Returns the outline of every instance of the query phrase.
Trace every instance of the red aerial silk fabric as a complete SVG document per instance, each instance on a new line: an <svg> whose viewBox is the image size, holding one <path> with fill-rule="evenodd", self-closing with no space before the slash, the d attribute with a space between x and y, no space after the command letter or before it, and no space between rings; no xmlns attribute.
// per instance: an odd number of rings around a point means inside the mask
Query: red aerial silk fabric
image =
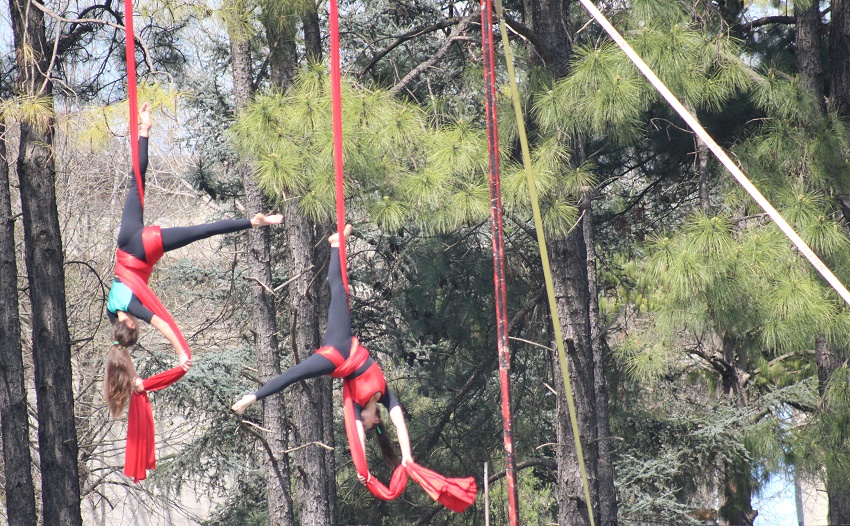
<svg viewBox="0 0 850 526"><path fill-rule="evenodd" d="M132 392L128 413L128 421L124 473L136 482L145 479L147 471L156 468L154 425L151 407L147 393L159 390L169 386L185 375L186 371L179 366L142 380L145 392L139 393ZM191 358L191 353L185 339L167 310L148 286L148 282L154 265L163 255L160 227L153 226L144 228L142 236L147 263L138 259L118 248L115 275L130 289L140 302L157 316L166 321L177 337L184 352Z"/></svg>
<svg viewBox="0 0 850 526"><path fill-rule="evenodd" d="M133 168L139 192L140 204L144 209L144 193L140 168L138 140L138 114L135 45L133 18L133 9L132 0L124 0L125 16L125 52L127 72L127 86L129 113L129 126L131 153Z"/></svg>
<svg viewBox="0 0 850 526"><path fill-rule="evenodd" d="M366 486L374 495L383 500L394 500L405 490L408 477L419 483L429 496L455 512L462 512L476 500L477 488L473 477L459 478L449 478L412 462L405 465L400 465L396 467L388 487L371 475L357 430L351 381L346 379L368 359L368 351L360 345L356 338L352 338L352 351L348 360L344 360L340 354L331 347L325 347L317 351L332 361L337 368L330 376L343 378L343 394L345 427L353 462L358 473L367 479ZM382 388L376 384L371 391L376 392Z"/></svg>
<svg viewBox="0 0 850 526"><path fill-rule="evenodd" d="M337 0L330 0L329 5L330 62L330 83L332 102L332 123L335 176L335 194L337 225L337 230L340 238L339 251L342 281L347 295L348 293L348 279L346 262L345 227L344 171L343 160L343 137L341 91L341 79L339 27Z"/></svg>

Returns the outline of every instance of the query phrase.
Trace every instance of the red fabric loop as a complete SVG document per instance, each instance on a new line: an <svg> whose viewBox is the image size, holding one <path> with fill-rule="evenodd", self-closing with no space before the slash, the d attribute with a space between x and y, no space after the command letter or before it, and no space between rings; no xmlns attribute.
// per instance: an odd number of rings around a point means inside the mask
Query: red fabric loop
<svg viewBox="0 0 850 526"><path fill-rule="evenodd" d="M129 409L124 473L136 482L146 478L146 471L156 467L154 422L150 403L147 393L159 390L171 385L184 376L187 372L181 367L176 367L143 380L145 392L131 394ZM153 266L163 255L160 227L146 227L143 231L142 237L145 248L146 263L118 248L115 275L130 289L140 302L157 316L167 322L178 338L182 350L191 358L191 354L188 344L171 316L148 285Z"/></svg>
<svg viewBox="0 0 850 526"><path fill-rule="evenodd" d="M473 477L459 478L449 478L414 463L410 463L396 467L388 487L369 473L368 463L358 435L354 405L355 400L352 391L352 386L357 380L343 379L343 394L345 427L353 462L358 473L367 479L366 486L375 496L383 500L393 500L402 494L406 487L408 476L421 485L430 497L456 512L462 512L476 500L477 488ZM344 371L342 367L352 362L355 355L353 351L351 357L341 365L337 365L342 358L337 352L338 360L331 359L337 367L332 376L345 378L351 374L357 367L348 372L349 366ZM358 353L362 349L368 359L368 353L354 338L352 343ZM332 349L327 347L320 350L324 356L328 356L326 349ZM381 376L382 384L387 385Z"/></svg>

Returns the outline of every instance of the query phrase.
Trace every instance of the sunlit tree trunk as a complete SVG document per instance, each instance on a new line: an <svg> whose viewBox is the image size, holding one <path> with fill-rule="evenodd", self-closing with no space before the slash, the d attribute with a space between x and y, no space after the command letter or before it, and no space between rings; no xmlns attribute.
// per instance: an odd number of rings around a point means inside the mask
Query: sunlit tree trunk
<svg viewBox="0 0 850 526"><path fill-rule="evenodd" d="M43 518L46 525L72 526L81 524L78 454L71 367L70 336L67 323L63 250L55 195L54 118L52 114L46 115L24 115L20 127L20 144L17 166L23 216L25 249L32 317L32 339L37 406L39 451L42 485ZM51 83L45 78L50 60L51 48L46 41L43 14L25 0L9 0L14 35L19 81L19 96L44 99L52 112L53 107Z"/></svg>
<svg viewBox="0 0 850 526"><path fill-rule="evenodd" d="M268 290L271 286L270 232L268 228L248 230L248 249L247 260L250 277L255 280L250 285L251 291L254 344L257 357L259 377L263 380L268 380L280 374L280 366L274 297ZM284 396L273 396L263 401L263 420L271 457L265 467L265 473L270 524L276 526L289 526L294 524L293 505L289 489L291 476L288 456L285 452L288 446L288 429ZM238 114L244 109L250 100L252 89L252 78L250 60L250 45L247 40L231 36L232 68L235 100ZM249 215L266 210L265 198L256 183L248 160L242 159L239 166L246 195L246 207Z"/></svg>
<svg viewBox="0 0 850 526"><path fill-rule="evenodd" d="M317 249L317 243L324 248L328 243L321 244L315 223L298 211L297 203L286 207L287 227L287 265L291 276L296 279L288 286L290 313L290 331L293 356L293 363L304 359L320 346L320 336L321 287L325 281L319 277L323 259ZM295 476L299 516L302 524L335 524L335 475L332 452L314 444L294 452ZM294 441L296 446L321 442L333 447L332 381L330 377L321 377L298 383L289 388L293 402Z"/></svg>
<svg viewBox="0 0 850 526"><path fill-rule="evenodd" d="M28 526L36 524L35 493L31 470L32 466L29 444L27 401L22 354L19 313L18 309L17 270L14 234L14 220L12 216L6 143L4 138L0 138L0 299L0 389L0 408L5 479L6 507L9 526ZM0 137L5 137L6 131L5 124L0 121Z"/></svg>

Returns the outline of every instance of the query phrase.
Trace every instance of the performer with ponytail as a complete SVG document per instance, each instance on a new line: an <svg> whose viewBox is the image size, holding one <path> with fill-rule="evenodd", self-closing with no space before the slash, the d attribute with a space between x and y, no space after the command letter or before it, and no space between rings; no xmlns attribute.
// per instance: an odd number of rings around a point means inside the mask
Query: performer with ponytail
<svg viewBox="0 0 850 526"><path fill-rule="evenodd" d="M148 161L148 135L153 124L150 103L144 103L140 110L139 165L143 188L138 188L133 171L129 172L131 185L124 205L118 239L117 260L114 279L107 300L107 315L112 323L112 344L108 352L103 391L104 399L111 415L115 418L122 413L129 399L127 451L125 461L125 473L137 481L146 478L146 470L155 468L152 415L146 393L167 387L184 375L192 365L191 355L188 345L168 312L147 284L155 263L167 252L215 235L240 231L245 229L281 223L283 216L256 214L252 219L226 220L195 226L168 228L144 225L141 196L144 191L145 177ZM129 351L139 338L139 319L151 324L171 343L178 355L178 366L174 368L144 380L137 375Z"/></svg>
<svg viewBox="0 0 850 526"><path fill-rule="evenodd" d="M331 293L326 332L324 336L324 346L309 357L268 382L255 392L244 396L231 407L239 415L257 401L283 390L295 382L326 375L343 379L343 395L346 430L352 455L359 478L377 497L391 501L403 492L408 475L416 480L432 497L455 511L462 511L475 500L476 488L473 478L450 479L420 466L413 461L409 436L402 409L393 393L389 389L381 369L352 334L347 294L343 285L339 254L339 233L329 236L331 253L328 277ZM385 461L395 472L389 489L368 472L365 455L366 432L373 429ZM385 407L395 428L402 455L400 464L380 414L378 403ZM345 238L349 233L352 225L346 225Z"/></svg>

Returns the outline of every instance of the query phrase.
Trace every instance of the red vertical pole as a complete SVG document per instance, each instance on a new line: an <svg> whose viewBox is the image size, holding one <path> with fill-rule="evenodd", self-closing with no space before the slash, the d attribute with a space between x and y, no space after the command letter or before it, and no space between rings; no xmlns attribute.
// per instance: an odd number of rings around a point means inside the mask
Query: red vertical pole
<svg viewBox="0 0 850 526"><path fill-rule="evenodd" d="M129 109L129 123L130 141L132 162L141 204L144 209L144 192L140 170L139 157L138 112L135 46L133 20L133 7L132 0L125 0L124 3L127 80L128 105Z"/></svg>
<svg viewBox="0 0 850 526"><path fill-rule="evenodd" d="M502 412L503 416L503 434L506 459L506 481L508 486L509 514L510 526L517 526L519 522L518 497L516 487L516 472L513 448L510 383L510 358L508 342L507 296L504 263L504 244L500 182L498 139L498 131L496 117L496 97L492 18L492 0L481 0L481 18L484 76L485 103L489 161L489 182L491 202L491 217L494 269L495 296Z"/></svg>
<svg viewBox="0 0 850 526"><path fill-rule="evenodd" d="M339 252L343 284L348 294L348 284L347 267L344 232L345 224L345 207L344 184L342 125L340 53L338 13L337 0L330 0L329 17L330 39L330 71L333 129L336 203L337 228L340 238Z"/></svg>

